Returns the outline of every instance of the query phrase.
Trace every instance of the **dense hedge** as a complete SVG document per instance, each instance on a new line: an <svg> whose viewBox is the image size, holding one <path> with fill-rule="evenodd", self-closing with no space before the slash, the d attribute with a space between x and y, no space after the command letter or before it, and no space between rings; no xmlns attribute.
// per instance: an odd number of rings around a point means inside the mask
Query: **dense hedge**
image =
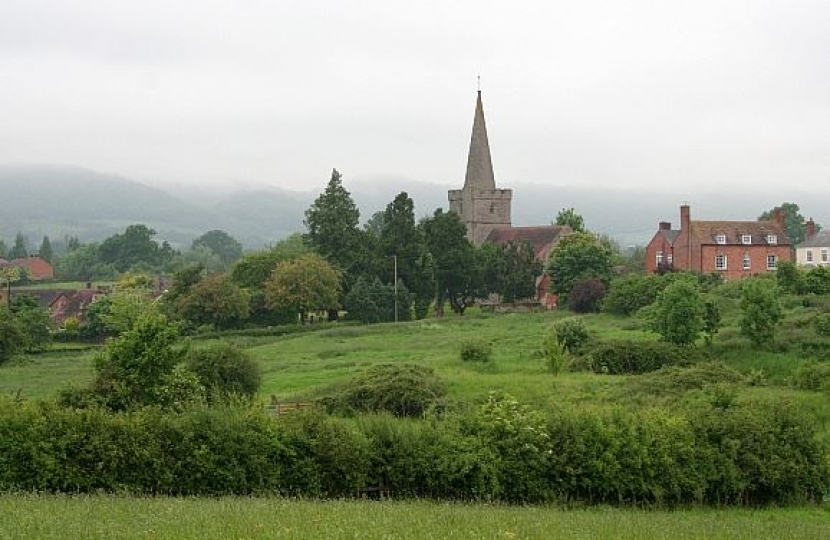
<svg viewBox="0 0 830 540"><path fill-rule="evenodd" d="M639 374L654 371L666 366L686 365L703 360L709 360L708 355L705 351L692 347L680 346L665 342L647 341L611 340L599 343L588 352L590 366L592 370L598 373L619 374Z"/></svg>
<svg viewBox="0 0 830 540"><path fill-rule="evenodd" d="M819 502L830 483L827 455L816 441L812 419L786 404L771 408L737 407L723 409L707 407L681 415L657 411L601 414L563 410L546 416L526 409L510 398L493 397L477 411L465 415L423 420L400 419L385 415L367 415L352 419L332 417L318 412L298 413L275 419L251 408L199 408L184 412L164 414L152 408L123 414L0 401L0 490L67 492L126 491L147 494L204 495L273 493L318 497L360 496L380 492L388 496L533 502L749 504Z"/></svg>

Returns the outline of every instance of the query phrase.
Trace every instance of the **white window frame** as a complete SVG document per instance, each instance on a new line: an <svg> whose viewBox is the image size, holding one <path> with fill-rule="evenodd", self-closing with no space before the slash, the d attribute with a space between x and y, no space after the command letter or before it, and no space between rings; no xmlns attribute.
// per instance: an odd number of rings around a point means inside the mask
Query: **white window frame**
<svg viewBox="0 0 830 540"><path fill-rule="evenodd" d="M768 254L766 258L767 262L767 270L775 270L777 269L778 257L776 254Z"/></svg>
<svg viewBox="0 0 830 540"><path fill-rule="evenodd" d="M807 249L805 252L805 259L807 263L811 263L814 262L813 253L811 249Z"/></svg>
<svg viewBox="0 0 830 540"><path fill-rule="evenodd" d="M715 269L719 271L724 271L728 269L728 257L724 254L719 254L715 256Z"/></svg>
<svg viewBox="0 0 830 540"><path fill-rule="evenodd" d="M726 236L724 233L720 233L716 235L716 243L722 245L726 244L727 238L726 240Z"/></svg>
<svg viewBox="0 0 830 540"><path fill-rule="evenodd" d="M744 270L751 270L751 258L749 253L745 253L743 256L743 263L742 265Z"/></svg>
<svg viewBox="0 0 830 540"><path fill-rule="evenodd" d="M656 254L655 258L656 262L656 265L659 266L663 263L664 257L664 255L663 251L657 251Z"/></svg>
<svg viewBox="0 0 830 540"><path fill-rule="evenodd" d="M827 248L822 248L821 251L821 262L825 263L829 261L829 257L828 250Z"/></svg>
<svg viewBox="0 0 830 540"><path fill-rule="evenodd" d="M776 244L778 243L777 236L778 235L772 234L768 234L766 238L768 243L771 244Z"/></svg>
<svg viewBox="0 0 830 540"><path fill-rule="evenodd" d="M672 265L673 263L673 255L672 253L668 253L666 256L666 261L668 265Z"/></svg>
<svg viewBox="0 0 830 540"><path fill-rule="evenodd" d="M749 234L743 234L741 238L742 244L749 245L753 244L752 243L752 236Z"/></svg>

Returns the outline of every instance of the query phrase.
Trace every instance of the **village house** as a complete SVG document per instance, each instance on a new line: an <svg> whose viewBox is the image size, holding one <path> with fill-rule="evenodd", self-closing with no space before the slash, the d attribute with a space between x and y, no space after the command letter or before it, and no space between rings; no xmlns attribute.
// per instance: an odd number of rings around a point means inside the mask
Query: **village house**
<svg viewBox="0 0 830 540"><path fill-rule="evenodd" d="M476 246L488 243L499 245L510 243L528 242L534 249L536 260L545 264L550 253L562 237L572 231L567 226L551 226L513 227L511 221L512 189L498 189L496 186L480 90L478 92L464 185L461 190L450 190L448 194L450 210L458 214L467 228L467 237ZM537 300L547 307L555 306L556 298L549 291L549 277L544 273L536 279Z"/></svg>
<svg viewBox="0 0 830 540"><path fill-rule="evenodd" d="M25 270L27 278L33 281L48 280L54 278L54 270L51 264L37 256L33 255L25 258L18 258L11 261L0 259L0 267L16 267Z"/></svg>
<svg viewBox="0 0 830 540"><path fill-rule="evenodd" d="M809 267L824 266L830 266L830 230L825 230L817 231L816 225L811 217L805 224L805 240L796 247L796 261L799 266Z"/></svg>
<svg viewBox="0 0 830 540"><path fill-rule="evenodd" d="M729 280L775 271L780 261L793 261L793 245L785 233L783 212L777 211L773 220L751 221L691 220L690 207L684 204L680 208L680 229L673 229L670 222L661 222L656 233L646 248L646 271L651 272L667 270L683 270L707 274L717 273Z"/></svg>

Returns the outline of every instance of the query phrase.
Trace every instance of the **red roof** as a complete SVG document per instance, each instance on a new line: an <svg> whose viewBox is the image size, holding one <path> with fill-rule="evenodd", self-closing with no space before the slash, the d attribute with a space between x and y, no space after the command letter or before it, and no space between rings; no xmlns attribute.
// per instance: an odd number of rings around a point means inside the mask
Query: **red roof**
<svg viewBox="0 0 830 540"><path fill-rule="evenodd" d="M33 256L26 258L20 258L12 260L9 264L11 266L25 268L30 279L38 280L45 279L52 279L54 276L54 271L52 266L47 262L39 257Z"/></svg>
<svg viewBox="0 0 830 540"><path fill-rule="evenodd" d="M519 227L497 227L490 231L484 242L503 245L509 242L518 243L525 241L529 242L534 248L537 260L546 260L550 252L562 237L572 232L570 227L553 225L551 226Z"/></svg>

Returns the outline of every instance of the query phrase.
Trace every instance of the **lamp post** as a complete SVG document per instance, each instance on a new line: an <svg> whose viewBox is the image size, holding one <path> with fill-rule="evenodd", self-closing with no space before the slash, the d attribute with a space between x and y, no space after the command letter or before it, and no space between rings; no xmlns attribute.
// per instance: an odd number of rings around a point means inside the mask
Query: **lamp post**
<svg viewBox="0 0 830 540"><path fill-rule="evenodd" d="M394 265L394 322L397 323L398 321L398 300L397 267L397 255L393 255Z"/></svg>

